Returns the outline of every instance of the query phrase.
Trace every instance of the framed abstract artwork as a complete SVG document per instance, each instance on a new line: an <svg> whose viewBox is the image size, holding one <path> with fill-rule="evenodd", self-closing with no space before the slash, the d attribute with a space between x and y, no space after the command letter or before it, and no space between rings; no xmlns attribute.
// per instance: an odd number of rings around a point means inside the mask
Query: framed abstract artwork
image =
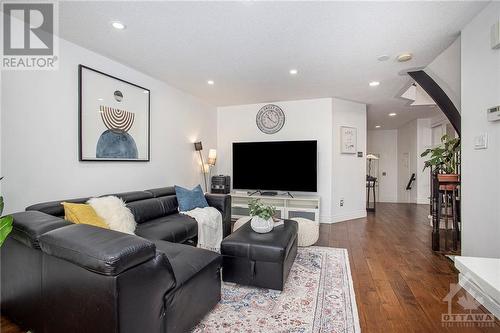
<svg viewBox="0 0 500 333"><path fill-rule="evenodd" d="M83 65L79 65L79 161L150 161L150 90L140 86L101 72Z"/></svg>
<svg viewBox="0 0 500 333"><path fill-rule="evenodd" d="M346 154L356 154L357 150L357 129L352 127L342 126L340 127L341 145L341 153Z"/></svg>

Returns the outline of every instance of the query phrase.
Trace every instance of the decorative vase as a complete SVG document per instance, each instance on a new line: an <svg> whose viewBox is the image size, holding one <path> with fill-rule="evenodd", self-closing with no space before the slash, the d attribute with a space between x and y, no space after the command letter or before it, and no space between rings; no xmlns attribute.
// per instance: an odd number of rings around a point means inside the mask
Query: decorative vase
<svg viewBox="0 0 500 333"><path fill-rule="evenodd" d="M262 218L258 216L253 216L251 222L251 226L254 231L258 233L267 233L273 230L274 224L273 218L265 219Z"/></svg>

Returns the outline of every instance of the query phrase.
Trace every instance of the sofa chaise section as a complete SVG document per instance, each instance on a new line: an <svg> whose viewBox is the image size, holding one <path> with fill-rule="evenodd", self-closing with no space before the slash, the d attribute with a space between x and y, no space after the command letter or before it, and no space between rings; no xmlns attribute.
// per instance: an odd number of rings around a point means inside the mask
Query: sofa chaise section
<svg viewBox="0 0 500 333"><path fill-rule="evenodd" d="M163 332L164 296L177 285L171 266L165 254L157 251L154 243L139 237L86 225L74 225L49 232L40 237L40 246L43 253L42 278L44 323L42 332L111 332Z"/></svg>
<svg viewBox="0 0 500 333"><path fill-rule="evenodd" d="M39 244L39 239L44 233L72 224L62 219L36 211L11 214L14 220L12 232L2 246L0 251L1 275L1 308L2 314L6 315L13 321L24 327L41 327L43 317L40 311L42 296L42 255Z"/></svg>
<svg viewBox="0 0 500 333"><path fill-rule="evenodd" d="M83 198L48 202L31 206L24 212L14 214L14 228L1 250L2 312L23 328L46 333L69 332L185 332L198 323L220 300L220 276L221 258L219 254L194 247L197 239L197 223L192 219L179 213L173 186L149 190L114 194L123 199L134 215L137 222L136 235L131 235L87 225L75 225L63 219L64 211L61 201L85 203L89 198ZM230 195L206 195L207 202L220 211L223 216L224 237L230 231Z"/></svg>

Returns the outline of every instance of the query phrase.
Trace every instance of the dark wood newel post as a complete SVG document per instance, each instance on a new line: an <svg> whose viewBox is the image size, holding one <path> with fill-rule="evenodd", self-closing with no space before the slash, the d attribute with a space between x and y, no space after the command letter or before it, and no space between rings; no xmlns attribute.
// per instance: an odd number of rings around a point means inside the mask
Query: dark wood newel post
<svg viewBox="0 0 500 333"><path fill-rule="evenodd" d="M436 176L431 168L432 186L432 202L431 202L433 209L433 213L432 217L433 221L432 240L432 250L436 251L440 251L440 236L441 204L441 196L439 192L439 184L437 176Z"/></svg>

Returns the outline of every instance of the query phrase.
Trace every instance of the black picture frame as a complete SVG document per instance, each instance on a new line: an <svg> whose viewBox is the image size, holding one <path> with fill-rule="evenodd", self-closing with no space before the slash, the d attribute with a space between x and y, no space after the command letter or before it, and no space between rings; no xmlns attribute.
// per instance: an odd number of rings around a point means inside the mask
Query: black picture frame
<svg viewBox="0 0 500 333"><path fill-rule="evenodd" d="M78 124L79 130L78 141L79 161L82 162L149 162L151 155L151 103L151 94L150 89L141 86L117 77L84 65L79 63L78 70ZM84 70L88 70L124 83L148 92L147 107L147 158L136 159L114 158L87 158L83 156L83 148L82 150L83 136L82 128L83 122L83 88L83 76L82 74Z"/></svg>

